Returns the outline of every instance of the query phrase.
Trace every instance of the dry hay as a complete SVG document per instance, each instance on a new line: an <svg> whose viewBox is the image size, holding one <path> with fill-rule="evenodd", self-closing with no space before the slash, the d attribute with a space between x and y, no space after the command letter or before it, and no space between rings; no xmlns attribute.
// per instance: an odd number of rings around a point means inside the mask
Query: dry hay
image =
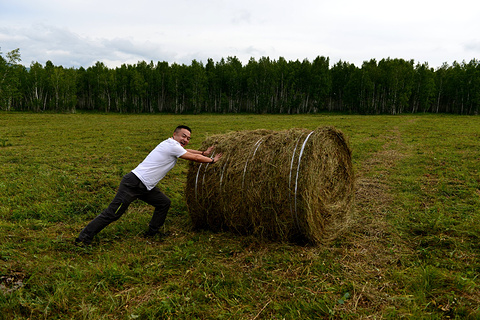
<svg viewBox="0 0 480 320"><path fill-rule="evenodd" d="M216 230L229 230L244 234L252 234L269 239L291 241L305 240L315 243L322 243L332 239L349 224L354 197L354 177L351 159L351 151L342 132L332 127L321 127L313 131L302 129L292 129L285 131L260 130L235 132L213 136L202 143L204 149L211 145L216 145L215 152L222 152L223 156L218 163L212 165L191 162L187 176L186 199L188 208L194 227Z"/></svg>

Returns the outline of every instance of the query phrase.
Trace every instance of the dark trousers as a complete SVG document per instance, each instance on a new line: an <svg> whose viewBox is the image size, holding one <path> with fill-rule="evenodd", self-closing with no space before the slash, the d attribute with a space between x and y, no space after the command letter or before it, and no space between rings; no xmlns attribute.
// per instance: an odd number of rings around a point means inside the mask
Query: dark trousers
<svg viewBox="0 0 480 320"><path fill-rule="evenodd" d="M115 197L108 207L85 227L81 232L78 239L86 243L90 243L95 235L108 225L117 220L125 213L129 206L134 200L139 199L155 207L153 215L151 220L149 226L151 232L158 232L159 228L164 224L169 207L171 203L170 199L156 187L149 191L134 173L130 172L124 176L120 184L119 188Z"/></svg>

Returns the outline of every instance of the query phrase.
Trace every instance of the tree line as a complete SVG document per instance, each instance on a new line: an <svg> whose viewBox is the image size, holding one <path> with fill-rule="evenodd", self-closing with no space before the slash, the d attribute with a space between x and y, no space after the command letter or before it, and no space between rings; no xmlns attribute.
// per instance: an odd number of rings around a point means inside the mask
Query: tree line
<svg viewBox="0 0 480 320"><path fill-rule="evenodd" d="M360 68L343 60L331 65L328 57L319 56L312 61L288 61L281 57L276 61L264 56L258 60L251 58L244 66L237 57L228 57L216 62L209 58L206 63L193 60L190 65L164 62L150 62L140 61L135 65L125 64L115 68L109 68L101 61L88 68L67 68L56 66L49 60L45 65L33 61L28 68L20 64L20 52L17 48L3 56L0 51L0 110L44 112L64 112L87 111L129 113L281 113L289 114L327 112L339 112L365 114L391 114L424 112L435 113L478 114L480 103L480 61L475 59L468 62L454 62L451 66L446 63L434 70L425 63L416 63L412 60L388 59L365 61Z"/></svg>

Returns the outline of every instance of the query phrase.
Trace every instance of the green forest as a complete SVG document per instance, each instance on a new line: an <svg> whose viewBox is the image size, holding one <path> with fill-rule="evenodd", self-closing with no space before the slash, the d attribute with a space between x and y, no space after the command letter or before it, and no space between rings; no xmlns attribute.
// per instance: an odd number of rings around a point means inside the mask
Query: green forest
<svg viewBox="0 0 480 320"><path fill-rule="evenodd" d="M45 65L33 61L29 67L22 66L20 50L16 49L3 55L0 51L0 111L60 112L153 113L195 114L202 113L244 113L299 114L326 112L361 114L444 113L470 115L478 114L480 109L480 60L446 63L435 70L426 63L417 63L413 60L385 58L379 61L372 59L359 66L340 60L331 66L329 57L319 56L312 61L306 60L288 61L280 57L277 61L265 56L257 60L252 58L244 65L237 57L228 57L216 62L209 58L205 64L201 61L193 60L190 65L164 62L150 62L140 61L135 65L125 64L111 69L101 62L87 68L65 68L47 60Z"/></svg>

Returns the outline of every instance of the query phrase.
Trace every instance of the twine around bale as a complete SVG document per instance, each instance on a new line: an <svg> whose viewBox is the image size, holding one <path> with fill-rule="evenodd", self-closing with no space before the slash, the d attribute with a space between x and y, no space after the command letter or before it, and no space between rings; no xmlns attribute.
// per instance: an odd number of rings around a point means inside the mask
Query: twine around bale
<svg viewBox="0 0 480 320"><path fill-rule="evenodd" d="M254 156L262 142L262 138L261 138L256 142L255 146L255 150L254 150L251 158L253 161ZM246 170L247 170L248 163L250 159L247 159L246 163L245 161L245 166L243 175L242 180L242 191L244 187L244 186Z"/></svg>
<svg viewBox="0 0 480 320"><path fill-rule="evenodd" d="M303 153L305 145L313 131L306 137L306 138L304 142L300 151L299 157L297 170L295 184L295 194L294 198L295 200L295 214L296 216L297 222L298 224L297 205L297 194L298 180L298 176L299 176L301 160Z"/></svg>

